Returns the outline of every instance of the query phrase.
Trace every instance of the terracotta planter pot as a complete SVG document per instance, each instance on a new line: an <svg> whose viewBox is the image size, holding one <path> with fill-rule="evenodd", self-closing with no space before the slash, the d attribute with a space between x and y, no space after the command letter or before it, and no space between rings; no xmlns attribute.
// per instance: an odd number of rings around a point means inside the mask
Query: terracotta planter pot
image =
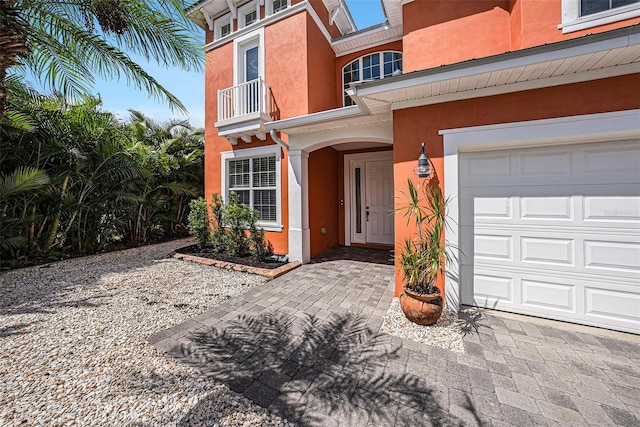
<svg viewBox="0 0 640 427"><path fill-rule="evenodd" d="M421 325L430 325L436 323L442 312L442 299L440 294L422 294L413 291L404 286L403 291L399 298L401 307L407 319L414 323Z"/></svg>

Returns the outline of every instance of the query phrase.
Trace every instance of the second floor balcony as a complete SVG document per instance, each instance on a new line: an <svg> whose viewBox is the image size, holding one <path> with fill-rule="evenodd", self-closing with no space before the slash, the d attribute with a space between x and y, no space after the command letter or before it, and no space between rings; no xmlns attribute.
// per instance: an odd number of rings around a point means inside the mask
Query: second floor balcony
<svg viewBox="0 0 640 427"><path fill-rule="evenodd" d="M218 121L214 124L218 129L218 134L226 138L233 145L237 144L237 140L241 139L246 142L251 142L252 135L261 140L265 140L267 132L263 124L272 120L272 112L275 104L272 99L270 86L260 77L259 78L224 89L218 90Z"/></svg>

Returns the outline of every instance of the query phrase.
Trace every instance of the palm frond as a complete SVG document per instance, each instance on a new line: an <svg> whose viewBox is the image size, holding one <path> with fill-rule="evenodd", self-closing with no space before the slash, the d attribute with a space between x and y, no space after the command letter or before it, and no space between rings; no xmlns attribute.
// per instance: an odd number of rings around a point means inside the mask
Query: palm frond
<svg viewBox="0 0 640 427"><path fill-rule="evenodd" d="M5 200L10 197L18 194L36 190L49 183L49 177L44 171L31 167L26 166L18 168L8 175L0 175L0 201Z"/></svg>

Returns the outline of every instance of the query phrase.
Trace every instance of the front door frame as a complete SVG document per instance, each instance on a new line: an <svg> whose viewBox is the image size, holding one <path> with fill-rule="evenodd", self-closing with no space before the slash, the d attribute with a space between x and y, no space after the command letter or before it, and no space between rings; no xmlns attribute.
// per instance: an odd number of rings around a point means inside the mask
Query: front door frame
<svg viewBox="0 0 640 427"><path fill-rule="evenodd" d="M345 242L345 246L351 246L352 243L362 244L366 244L366 242L352 242L352 229L351 225L352 221L352 207L353 187L354 181L353 174L354 168L352 165L356 162L377 161L375 160L391 160L393 163L393 150L387 151L368 152L353 154L346 154L344 157L344 206Z"/></svg>

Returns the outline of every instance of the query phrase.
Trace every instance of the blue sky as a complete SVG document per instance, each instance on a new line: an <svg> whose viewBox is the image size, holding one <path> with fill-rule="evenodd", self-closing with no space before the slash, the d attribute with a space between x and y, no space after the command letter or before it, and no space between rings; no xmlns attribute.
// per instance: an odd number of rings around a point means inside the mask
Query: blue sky
<svg viewBox="0 0 640 427"><path fill-rule="evenodd" d="M126 81L108 81L100 80L96 82L95 92L100 94L103 101L103 108L117 114L122 120L129 117L128 109L135 109L158 121L163 121L173 118L188 118L193 126L204 127L204 78L203 74L191 72L185 72L178 69L165 69L154 63L147 63L139 58L134 58L144 67L146 71L159 81L162 85L179 98L189 111L189 115L183 115L176 111L172 111L167 104L150 97L146 92L138 90L135 86L128 86ZM384 21L384 15L379 0L345 0L359 29L380 23ZM204 31L201 31L201 39L204 43Z"/></svg>

